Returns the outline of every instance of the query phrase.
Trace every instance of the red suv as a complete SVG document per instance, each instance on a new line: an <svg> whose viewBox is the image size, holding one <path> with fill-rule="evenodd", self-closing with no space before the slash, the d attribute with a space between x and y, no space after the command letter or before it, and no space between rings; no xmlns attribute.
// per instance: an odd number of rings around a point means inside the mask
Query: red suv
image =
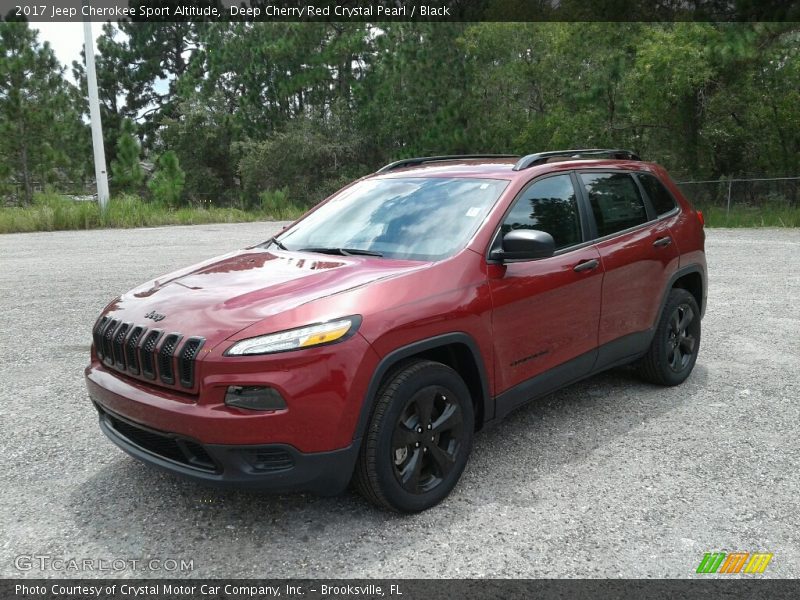
<svg viewBox="0 0 800 600"><path fill-rule="evenodd" d="M690 375L698 354L706 291L703 218L686 200L663 168L623 150L569 150L516 157L489 155L428 157L397 161L345 187L269 241L157 278L113 300L95 323L87 384L105 434L126 452L147 463L203 482L331 494L341 492L352 478L367 499L396 511L419 511L440 502L456 484L467 462L474 433L528 401L605 369L635 362L646 379L661 385L678 385Z"/></svg>

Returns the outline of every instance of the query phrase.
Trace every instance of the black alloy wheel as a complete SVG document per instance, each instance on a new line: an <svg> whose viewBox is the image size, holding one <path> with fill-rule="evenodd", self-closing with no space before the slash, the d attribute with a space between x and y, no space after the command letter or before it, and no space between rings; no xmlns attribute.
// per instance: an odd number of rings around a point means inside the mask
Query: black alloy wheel
<svg viewBox="0 0 800 600"><path fill-rule="evenodd" d="M463 429L463 420L460 404L452 391L440 386L430 386L419 391L411 398L396 424L392 445L392 450L396 477L406 491L416 494L427 492L440 485L456 464L459 451L462 447Z"/></svg>
<svg viewBox="0 0 800 600"><path fill-rule="evenodd" d="M469 389L456 371L444 364L424 359L411 359L394 367L384 378L376 396L373 411L360 450L354 476L356 487L366 498L377 505L399 512L417 512L432 507L445 498L456 485L466 465L471 448L474 429L474 409Z"/></svg>
<svg viewBox="0 0 800 600"><path fill-rule="evenodd" d="M683 372L692 360L696 343L696 335L698 324L695 319L694 310L686 302L675 308L669 321L668 336L668 354L667 358L670 368L677 373Z"/></svg>
<svg viewBox="0 0 800 600"><path fill-rule="evenodd" d="M675 288L670 291L657 325L648 351L637 363L640 374L646 380L660 385L673 386L682 383L691 374L698 356L701 336L701 314L696 300L692 294L685 289Z"/></svg>

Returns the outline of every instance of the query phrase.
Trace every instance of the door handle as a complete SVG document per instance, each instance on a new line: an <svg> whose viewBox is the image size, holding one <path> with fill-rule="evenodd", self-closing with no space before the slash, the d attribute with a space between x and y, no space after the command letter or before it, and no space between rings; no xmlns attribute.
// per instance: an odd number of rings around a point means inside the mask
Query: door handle
<svg viewBox="0 0 800 600"><path fill-rule="evenodd" d="M573 267L573 271L578 272L589 271L595 269L599 265L599 261L596 259L590 259L592 260L587 260L579 263Z"/></svg>
<svg viewBox="0 0 800 600"><path fill-rule="evenodd" d="M666 237L659 238L653 242L653 246L656 247L664 247L669 246L672 242L672 238L668 236L664 236Z"/></svg>

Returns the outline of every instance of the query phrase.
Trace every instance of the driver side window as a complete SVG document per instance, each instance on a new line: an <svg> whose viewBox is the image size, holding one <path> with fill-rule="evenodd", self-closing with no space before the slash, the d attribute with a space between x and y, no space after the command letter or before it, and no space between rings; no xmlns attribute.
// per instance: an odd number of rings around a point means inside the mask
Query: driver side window
<svg viewBox="0 0 800 600"><path fill-rule="evenodd" d="M580 243L582 239L579 213L576 195L570 176L565 174L549 177L538 181L531 185L515 203L502 224L502 235L517 229L533 229L547 232L554 238L556 250Z"/></svg>

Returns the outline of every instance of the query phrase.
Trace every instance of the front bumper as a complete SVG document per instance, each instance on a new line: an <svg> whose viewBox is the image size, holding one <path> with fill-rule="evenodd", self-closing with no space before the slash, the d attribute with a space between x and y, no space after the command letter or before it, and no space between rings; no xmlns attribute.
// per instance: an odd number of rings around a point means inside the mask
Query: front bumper
<svg viewBox="0 0 800 600"><path fill-rule="evenodd" d="M351 478L358 451L357 443L335 451L303 453L288 444L244 445L205 444L182 435L152 429L112 412L95 402L99 415L100 427L109 439L132 457L157 468L186 477L201 483L221 487L247 488L277 492L310 491L321 495L334 495L343 491Z"/></svg>

